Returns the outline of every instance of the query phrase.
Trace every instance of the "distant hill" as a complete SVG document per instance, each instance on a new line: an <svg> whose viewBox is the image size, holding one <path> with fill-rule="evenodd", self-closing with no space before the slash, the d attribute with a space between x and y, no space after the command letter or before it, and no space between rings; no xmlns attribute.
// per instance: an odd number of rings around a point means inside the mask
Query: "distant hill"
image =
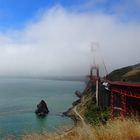
<svg viewBox="0 0 140 140"><path fill-rule="evenodd" d="M108 79L112 81L119 81L134 82L140 82L140 63L135 65L134 65L121 68L113 71L108 75Z"/></svg>

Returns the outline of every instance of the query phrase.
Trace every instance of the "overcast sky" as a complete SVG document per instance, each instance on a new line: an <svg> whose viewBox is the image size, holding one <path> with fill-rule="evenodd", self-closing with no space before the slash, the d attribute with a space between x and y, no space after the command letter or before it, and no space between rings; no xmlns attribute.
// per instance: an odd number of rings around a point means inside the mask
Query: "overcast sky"
<svg viewBox="0 0 140 140"><path fill-rule="evenodd" d="M140 62L140 0L123 0L118 2L107 0L68 0L67 2L62 0L48 1L42 0L40 3L40 0L33 1L21 0L21 4L16 0L12 3L7 0L4 2L0 0L0 71L0 75L42 76L63 75L87 75L89 71L93 57L91 53L91 42L97 42L100 47L96 48L96 52L94 54L96 61L102 70L100 71L104 71L102 62L101 61L101 55L104 60L109 72L117 68L138 63Z"/></svg>

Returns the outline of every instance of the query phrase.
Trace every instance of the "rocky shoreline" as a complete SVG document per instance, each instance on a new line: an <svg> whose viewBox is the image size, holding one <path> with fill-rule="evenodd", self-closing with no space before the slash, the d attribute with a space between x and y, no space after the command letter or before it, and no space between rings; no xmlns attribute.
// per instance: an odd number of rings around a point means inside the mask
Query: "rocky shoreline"
<svg viewBox="0 0 140 140"><path fill-rule="evenodd" d="M74 110L75 106L76 107L78 112L79 112L80 115L84 117L84 113L88 105L93 99L95 96L95 94L92 89L93 85L91 82L88 82L88 83L85 88L83 92L81 93L78 91L75 92L75 94L80 98L72 103L72 107L71 107L65 112L63 112L64 115L71 118L74 122L75 125L78 125L81 121L80 119L76 114ZM78 96L77 94L78 92Z"/></svg>
<svg viewBox="0 0 140 140"><path fill-rule="evenodd" d="M78 117L77 116L74 111L74 107L76 107L79 103L80 105L80 99L77 100L72 103L72 107L71 107L65 112L63 112L63 115L69 117L73 120L75 125L77 125L80 121Z"/></svg>

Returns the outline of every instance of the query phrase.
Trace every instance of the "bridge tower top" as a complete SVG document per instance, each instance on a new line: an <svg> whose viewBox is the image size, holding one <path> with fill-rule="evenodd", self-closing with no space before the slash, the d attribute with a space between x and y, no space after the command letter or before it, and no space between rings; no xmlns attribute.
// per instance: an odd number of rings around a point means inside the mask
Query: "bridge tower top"
<svg viewBox="0 0 140 140"><path fill-rule="evenodd" d="M91 62L90 75L88 76L91 81L96 82L99 78L99 68L97 64L96 59L97 55L96 57L97 53L97 51L99 47L99 44L96 42L91 42L91 47L90 45L91 49L90 52L91 50Z"/></svg>
<svg viewBox="0 0 140 140"><path fill-rule="evenodd" d="M99 78L99 68L97 66L93 66L92 68L91 66L90 73L89 77L91 81L97 81Z"/></svg>

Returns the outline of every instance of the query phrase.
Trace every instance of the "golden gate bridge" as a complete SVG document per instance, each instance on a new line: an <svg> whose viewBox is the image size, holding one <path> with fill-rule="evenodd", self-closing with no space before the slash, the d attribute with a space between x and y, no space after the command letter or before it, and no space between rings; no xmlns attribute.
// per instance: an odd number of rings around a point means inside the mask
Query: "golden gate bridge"
<svg viewBox="0 0 140 140"><path fill-rule="evenodd" d="M126 114L133 114L135 110L136 111L140 114L140 83L135 83L120 81L111 81L107 79L107 75L108 75L107 69L105 64L103 60L103 63L106 73L105 79L104 80L106 81L108 90L109 90L110 98L109 97L110 102L109 106L111 107L111 113L113 118L115 111L118 111L121 115L122 116L126 116ZM94 62L90 69L90 75L88 77L91 82L96 85L96 102L98 106L99 104L99 93L98 95L99 89L99 83L101 79L100 75L99 74L99 66ZM115 101L119 102L116 105ZM100 93L103 94L105 93ZM93 52L93 49L92 50Z"/></svg>

